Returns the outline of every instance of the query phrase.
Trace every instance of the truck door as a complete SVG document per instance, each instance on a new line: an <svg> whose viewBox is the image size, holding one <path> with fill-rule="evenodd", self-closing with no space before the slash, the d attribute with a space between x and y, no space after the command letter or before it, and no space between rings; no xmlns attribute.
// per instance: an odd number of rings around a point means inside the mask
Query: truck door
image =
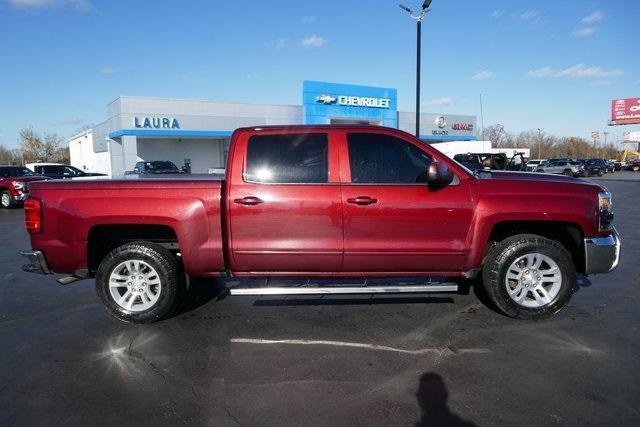
<svg viewBox="0 0 640 427"><path fill-rule="evenodd" d="M337 154L327 132L284 132L280 129L241 133L234 144L227 196L230 247L234 271L249 273L255 272L306 273L339 271L341 267L343 246L343 228L340 184L338 176Z"/></svg>
<svg viewBox="0 0 640 427"><path fill-rule="evenodd" d="M516 171L521 171L526 170L525 165L524 159L521 153L515 153L511 158L507 167L507 170Z"/></svg>
<svg viewBox="0 0 640 427"><path fill-rule="evenodd" d="M457 177L452 185L440 188L430 188L426 182L427 165L432 161L432 156L418 145L398 137L379 132L355 133L344 133L340 161L344 179L342 194L344 214L344 255L343 272L361 272L372 271L401 273L412 272L462 271L465 267L470 248L468 233L473 213L471 197L466 181Z"/></svg>

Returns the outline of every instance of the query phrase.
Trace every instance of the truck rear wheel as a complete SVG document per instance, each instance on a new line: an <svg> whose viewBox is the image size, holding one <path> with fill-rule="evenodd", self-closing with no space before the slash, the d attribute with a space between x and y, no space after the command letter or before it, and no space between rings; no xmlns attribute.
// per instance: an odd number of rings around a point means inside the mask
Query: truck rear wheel
<svg viewBox="0 0 640 427"><path fill-rule="evenodd" d="M162 319L174 309L178 299L178 295L184 284L181 266L175 256L162 246L147 242L131 242L116 248L107 255L99 266L96 275L96 291L109 311L115 316L123 321L139 323L149 323Z"/></svg>
<svg viewBox="0 0 640 427"><path fill-rule="evenodd" d="M483 284L488 294L499 310L510 317L525 319L537 319L547 317L559 311L567 304L573 293L576 279L572 258L568 251L557 242L537 235L521 234L503 240L489 250L483 272Z"/></svg>

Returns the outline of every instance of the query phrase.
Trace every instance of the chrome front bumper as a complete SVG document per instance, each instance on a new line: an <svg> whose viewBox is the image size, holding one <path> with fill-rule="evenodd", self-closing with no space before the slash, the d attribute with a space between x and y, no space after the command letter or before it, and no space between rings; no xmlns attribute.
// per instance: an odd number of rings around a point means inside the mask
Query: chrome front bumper
<svg viewBox="0 0 640 427"><path fill-rule="evenodd" d="M620 257L621 241L616 229L613 227L612 232L609 236L588 238L584 238L585 252L585 274L607 273L615 269L618 265Z"/></svg>
<svg viewBox="0 0 640 427"><path fill-rule="evenodd" d="M41 251L21 251L20 255L28 259L29 263L22 266L22 270L26 272L36 273L41 274L51 274L51 272L47 265L45 257Z"/></svg>

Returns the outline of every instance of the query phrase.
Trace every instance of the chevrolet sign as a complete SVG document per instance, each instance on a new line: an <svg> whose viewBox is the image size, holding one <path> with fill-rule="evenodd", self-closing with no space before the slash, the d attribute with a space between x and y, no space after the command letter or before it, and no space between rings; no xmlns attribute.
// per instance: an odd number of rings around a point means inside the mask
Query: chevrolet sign
<svg viewBox="0 0 640 427"><path fill-rule="evenodd" d="M374 108L390 108L390 98L361 97L359 96L353 96L339 95L337 98L329 95L321 95L316 98L316 101L327 105L335 103L337 100L337 104L345 106L352 106Z"/></svg>

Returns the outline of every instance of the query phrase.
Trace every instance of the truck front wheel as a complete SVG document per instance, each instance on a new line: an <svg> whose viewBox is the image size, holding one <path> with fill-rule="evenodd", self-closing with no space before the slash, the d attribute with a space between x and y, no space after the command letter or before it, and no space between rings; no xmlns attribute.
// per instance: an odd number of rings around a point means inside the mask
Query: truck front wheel
<svg viewBox="0 0 640 427"><path fill-rule="evenodd" d="M535 319L547 317L557 312L567 304L572 295L576 281L575 270L571 256L567 250L557 242L537 235L521 234L506 239L498 243L489 250L483 272L483 284L488 294L499 310L512 318Z"/></svg>
<svg viewBox="0 0 640 427"><path fill-rule="evenodd" d="M139 323L149 323L162 319L173 310L178 299L178 294L183 285L183 276L181 266L174 255L162 246L147 242L131 242L116 248L107 255L99 266L96 275L96 289L99 296L109 311L115 316L123 321Z"/></svg>
<svg viewBox="0 0 640 427"><path fill-rule="evenodd" d="M11 195L8 190L3 190L5 191L0 191L0 204L3 208L8 209L12 208L16 205L15 204Z"/></svg>

